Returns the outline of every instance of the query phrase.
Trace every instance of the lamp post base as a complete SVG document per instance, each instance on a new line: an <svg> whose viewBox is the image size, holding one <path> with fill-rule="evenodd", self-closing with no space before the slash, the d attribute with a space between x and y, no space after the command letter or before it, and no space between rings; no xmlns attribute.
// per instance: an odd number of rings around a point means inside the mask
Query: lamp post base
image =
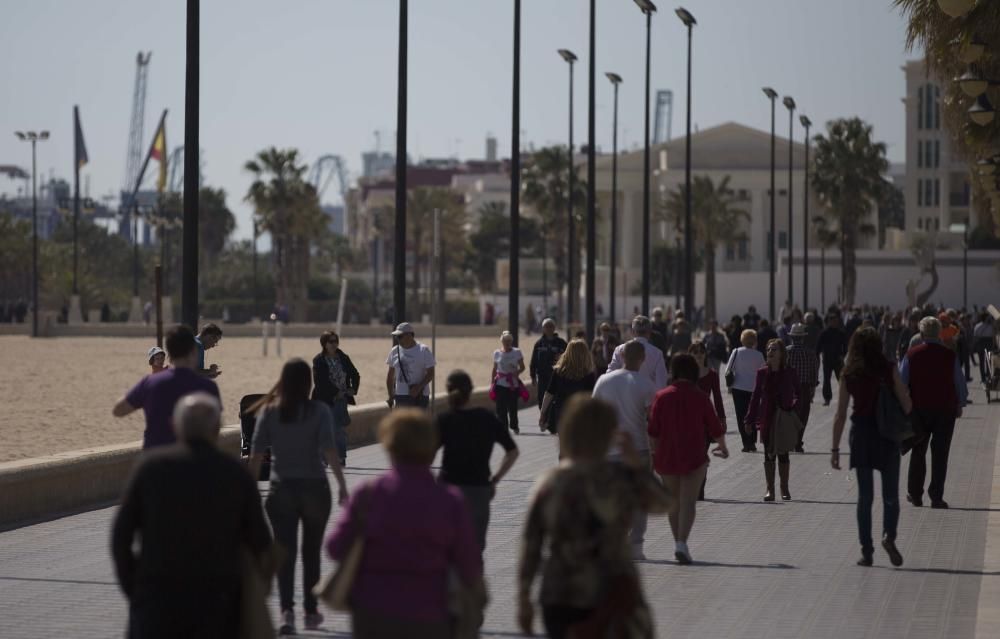
<svg viewBox="0 0 1000 639"><path fill-rule="evenodd" d="M143 311L141 299L139 296L134 296L131 301L130 309L128 319L129 323L143 323Z"/></svg>
<svg viewBox="0 0 1000 639"><path fill-rule="evenodd" d="M81 300L79 295L73 294L75 295L71 295L69 308L67 318L67 324L72 325L78 325L83 323L83 317L81 309Z"/></svg>

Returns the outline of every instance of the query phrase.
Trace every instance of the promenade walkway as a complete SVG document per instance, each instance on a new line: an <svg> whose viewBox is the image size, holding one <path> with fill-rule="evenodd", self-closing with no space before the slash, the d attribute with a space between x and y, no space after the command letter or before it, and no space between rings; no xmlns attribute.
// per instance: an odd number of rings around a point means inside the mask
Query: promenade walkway
<svg viewBox="0 0 1000 639"><path fill-rule="evenodd" d="M729 460L713 460L708 480L708 501L700 505L690 547L697 563L683 568L673 561L671 535L665 517L652 518L641 572L648 600L655 611L659 638L837 638L879 637L934 638L1000 637L1000 448L997 437L1000 407L987 404L979 386L956 430L946 491L951 510L917 509L903 502L898 543L907 563L895 570L879 548L874 568L855 566L859 554L854 517L856 486L852 473L831 471L828 456L833 410L816 402L806 440L806 454L792 455L792 502L763 503L762 455L739 453L738 435L730 433L730 446L737 451ZM114 578L108 550L112 507L0 533L0 637L7 639L64 637L99 638L122 636L127 610ZM521 457L495 500L485 561L492 597L483 636L516 637L515 580L519 538L527 497L536 475L556 462L555 438L538 434L534 409L522 411ZM352 487L385 469L388 462L378 446L351 450L347 475ZM328 614L324 632L301 632L303 636L349 637L349 622L345 616ZM880 503L876 501L875 532L881 527Z"/></svg>

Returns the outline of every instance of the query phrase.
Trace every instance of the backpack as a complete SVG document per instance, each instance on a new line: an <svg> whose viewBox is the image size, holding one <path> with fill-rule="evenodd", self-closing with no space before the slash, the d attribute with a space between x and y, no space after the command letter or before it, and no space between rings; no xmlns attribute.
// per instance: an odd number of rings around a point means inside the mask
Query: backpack
<svg viewBox="0 0 1000 639"><path fill-rule="evenodd" d="M901 454L906 454L912 446L915 435L910 419L903 411L892 387L883 381L880 385L876 405L876 419L879 433L882 437L895 443L900 448Z"/></svg>

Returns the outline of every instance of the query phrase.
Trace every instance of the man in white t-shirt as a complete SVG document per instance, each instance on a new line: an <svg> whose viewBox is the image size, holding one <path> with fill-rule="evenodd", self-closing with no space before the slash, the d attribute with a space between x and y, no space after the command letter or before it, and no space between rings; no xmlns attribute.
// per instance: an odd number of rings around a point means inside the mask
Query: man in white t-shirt
<svg viewBox="0 0 1000 639"><path fill-rule="evenodd" d="M612 371L600 377L593 390L593 396L612 405L618 417L618 430L631 440L646 469L651 467L650 446L647 434L648 411L658 390L648 376L640 371L646 356L645 344L634 338L620 347L625 368ZM647 513L640 509L633 518L630 536L633 559L645 559L643 551L644 534L647 528ZM615 441L609 450L608 458L613 461L621 461L621 448Z"/></svg>
<svg viewBox="0 0 1000 639"><path fill-rule="evenodd" d="M406 406L424 408L428 408L430 391L429 385L434 375L435 361L434 354L427 346L416 341L413 327L405 322L398 325L392 333L397 342L390 351L386 361L388 368L386 384L389 405L397 408Z"/></svg>
<svg viewBox="0 0 1000 639"><path fill-rule="evenodd" d="M653 384L657 391L667 386L668 375L662 351L649 340L652 330L652 323L648 317L641 315L636 315L632 322L632 332L634 336L634 340L642 344L645 350L645 357L640 370ZM607 369L609 373L623 368L624 362L624 343L616 348Z"/></svg>

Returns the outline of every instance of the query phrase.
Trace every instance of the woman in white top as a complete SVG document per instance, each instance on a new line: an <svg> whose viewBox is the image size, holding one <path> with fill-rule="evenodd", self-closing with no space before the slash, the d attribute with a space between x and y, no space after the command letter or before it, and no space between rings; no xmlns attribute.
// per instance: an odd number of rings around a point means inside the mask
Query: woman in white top
<svg viewBox="0 0 1000 639"><path fill-rule="evenodd" d="M727 383L730 378L729 372L734 373L730 387L733 397L736 418L743 445L742 452L756 452L756 432L751 424L744 425L744 420L754 388L757 370L764 365L764 357L756 347L757 343L757 334L755 330L746 329L739 335L742 346L732 351L726 367Z"/></svg>
<svg viewBox="0 0 1000 639"><path fill-rule="evenodd" d="M494 351L491 377L495 394L496 408L496 415L504 426L509 428L515 433L519 433L518 416L518 402L521 384L518 376L526 369L521 351L513 345L513 335L505 330L501 335L501 348Z"/></svg>

